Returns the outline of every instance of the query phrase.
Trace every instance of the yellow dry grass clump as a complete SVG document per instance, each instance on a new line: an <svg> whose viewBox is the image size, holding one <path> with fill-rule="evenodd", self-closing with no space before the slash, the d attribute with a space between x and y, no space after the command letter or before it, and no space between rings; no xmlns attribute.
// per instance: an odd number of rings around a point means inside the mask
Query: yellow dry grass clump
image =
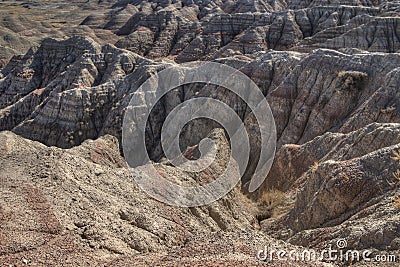
<svg viewBox="0 0 400 267"><path fill-rule="evenodd" d="M270 218L275 218L287 212L288 197L286 193L276 189L272 189L263 193L261 197L258 200L258 205L259 213L256 217L261 221Z"/></svg>
<svg viewBox="0 0 400 267"><path fill-rule="evenodd" d="M396 209L400 209L400 196L397 196L393 198L393 207Z"/></svg>
<svg viewBox="0 0 400 267"><path fill-rule="evenodd" d="M393 177L391 181L387 181L387 183L391 186L396 188L397 189L400 185L400 169L399 169L392 173L392 175ZM400 196L395 196L393 199L393 208L398 209L400 209ZM399 151L394 150L393 152L393 156L390 158L395 161L400 161L400 155Z"/></svg>
<svg viewBox="0 0 400 267"><path fill-rule="evenodd" d="M318 161L314 161L313 165L310 166L309 170L312 171L316 171L317 170L319 166L319 162Z"/></svg>

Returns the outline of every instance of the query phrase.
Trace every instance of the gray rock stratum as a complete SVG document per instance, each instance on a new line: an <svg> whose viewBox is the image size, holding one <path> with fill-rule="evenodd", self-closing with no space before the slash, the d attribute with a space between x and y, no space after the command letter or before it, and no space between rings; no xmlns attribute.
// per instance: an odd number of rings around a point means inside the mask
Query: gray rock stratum
<svg viewBox="0 0 400 267"><path fill-rule="evenodd" d="M376 1L223 1L193 1L189 2L181 1L167 5L163 2L153 1L132 1L132 5L136 7L138 11L119 29L115 33L124 37L115 44L119 47L125 48L150 58L156 58L169 56L174 58L178 62L183 62L201 59L208 59L228 55L231 50L238 51L245 54L270 49L309 52L317 48L328 48L338 50L345 47L377 52L394 52L399 51L398 2L391 3Z"/></svg>
<svg viewBox="0 0 400 267"><path fill-rule="evenodd" d="M388 253L400 256L400 227L399 223L400 197L400 2L373 0L308 0L257 1L237 0L227 1L189 0L173 1L155 0L145 1L103 1L42 3L33 1L20 2L2 1L0 15L0 127L0 264L14 264L88 266L181 266L253 266L257 264L256 253L266 245L279 249L326 248L345 237L349 249L371 249L374 254ZM235 110L246 126L251 144L250 161L240 184L224 198L208 206L196 208L174 208L156 201L140 190L133 178L141 176L137 169L132 171L127 168L121 146L122 122L130 101L144 81L165 68L197 60L207 60L225 64L243 72L257 84L271 107L277 130L277 152L272 168L262 186L255 193L248 193L247 187L260 153L260 134L252 112L236 95L223 88L207 84L188 84L172 90L154 107L145 133L149 154L159 172L175 182L200 183L217 178L225 165L230 145L219 125L203 118L192 122L181 131L180 145L188 158L205 136L213 137L223 149L212 165L197 176L182 171L165 160L160 142L163 123L170 112L181 103L201 96L220 100ZM264 263L272 266L327 265L320 262L273 262ZM371 266L375 263L361 262L333 263L334 265ZM54 10L54 16L49 18L43 10Z"/></svg>

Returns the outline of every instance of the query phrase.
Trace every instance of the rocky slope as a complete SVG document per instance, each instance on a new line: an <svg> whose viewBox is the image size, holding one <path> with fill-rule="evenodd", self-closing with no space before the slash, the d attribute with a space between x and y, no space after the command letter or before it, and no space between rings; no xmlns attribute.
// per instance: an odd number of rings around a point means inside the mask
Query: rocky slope
<svg viewBox="0 0 400 267"><path fill-rule="evenodd" d="M372 247L381 250L398 251L399 230L397 197L399 192L397 188L399 163L397 155L399 148L399 130L400 124L379 124L375 123L346 134L340 133L326 133L302 145L285 145L279 150L275 165L268 178L262 191L269 190L266 188L278 188L294 196L294 202L288 214L276 220L264 221L262 225L263 229L275 236L287 239L294 244L324 247L333 239L339 239L346 235L349 248L358 249L364 249Z"/></svg>
<svg viewBox="0 0 400 267"><path fill-rule="evenodd" d="M120 156L117 139L107 135L95 141L87 140L80 146L65 150L54 147L47 147L39 143L21 138L10 132L2 132L0 136L1 148L1 163L0 181L1 185L0 236L0 262L5 265L31 265L38 266L62 264L66 266L107 266L146 265L169 266L179 264L190 266L197 264L224 265L238 264L249 266L257 263L256 253L266 242L279 248L296 249L257 231L257 221L253 215L254 205L240 193L240 188L237 188L222 199L208 206L188 208L178 208L169 206L151 198L134 183L133 176L140 174L125 167L124 159ZM162 172L169 173L170 177L179 181L199 179L167 165L159 164L156 168ZM199 175L207 176L217 175L217 169L212 166ZM224 164L224 155L220 154L214 166ZM227 144L222 131L216 133L219 141ZM222 153L230 153L228 148Z"/></svg>
<svg viewBox="0 0 400 267"><path fill-rule="evenodd" d="M0 199L0 263L50 265L63 261L72 265L161 265L224 265L252 266L258 263L255 254L267 244L280 248L312 247L321 250L345 237L350 249L371 249L376 253L400 253L399 202L400 104L400 52L399 1L340 0L224 1L121 1L73 3L66 14L45 18L38 16L46 9L66 10L65 3L47 4L40 8L31 5L25 17L1 13L0 44L5 55L0 77L0 179L2 193ZM248 182L260 152L259 131L255 126L252 113L237 96L221 87L201 84L188 84L169 92L154 109L146 135L151 158L159 170L172 179L198 182L195 177L183 172L164 161L160 141L160 129L171 110L185 101L200 97L211 97L222 101L236 111L248 130L251 147L250 163L242 179L242 184L223 199L207 207L182 209L164 205L147 196L132 179L140 173L129 171L121 154L121 126L129 102L144 81L164 68L195 60L208 60L228 65L246 74L258 85L270 105L277 128L277 152L273 166L261 188L251 194L247 192ZM181 148L196 146L202 138L218 133L225 146L227 141L210 121L196 120L181 132ZM214 179L221 170L215 165L202 173L204 180ZM3 10L26 8L10 1L2 1ZM60 21L73 13L77 14L63 25ZM216 164L223 162L224 156L220 154ZM269 264L298 264L275 261ZM366 266L364 261L352 265Z"/></svg>

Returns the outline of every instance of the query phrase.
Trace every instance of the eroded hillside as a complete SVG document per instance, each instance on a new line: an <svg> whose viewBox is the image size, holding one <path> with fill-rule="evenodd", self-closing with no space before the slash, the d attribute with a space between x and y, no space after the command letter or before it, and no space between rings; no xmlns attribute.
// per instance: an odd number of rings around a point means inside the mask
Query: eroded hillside
<svg viewBox="0 0 400 267"><path fill-rule="evenodd" d="M258 263L256 253L267 244L282 249L309 247L321 250L345 238L349 249L371 249L375 254L386 253L400 255L399 191L400 179L400 1L359 0L333 1L261 0L203 1L193 0L171 1L123 1L53 2L0 1L0 55L2 62L0 76L0 170L0 262L5 264L66 265L158 266L199 265L253 266ZM176 208L158 202L140 190L133 177L142 175L127 168L121 145L123 119L130 101L144 81L165 68L197 60L207 60L228 65L244 73L257 84L270 105L277 129L277 148L274 163L263 185L253 194L246 190L260 152L259 133L251 110L234 94L224 88L202 84L187 84L169 92L156 107L146 131L149 153L159 172L177 182L197 183L217 178L228 154L219 153L216 162L197 176L184 172L165 161L160 141L162 124L173 109L187 100L204 97L220 100L235 110L246 126L251 146L250 162L240 184L224 198L208 206L193 208ZM229 153L228 141L217 124L198 119L181 132L181 146L191 154L203 137L213 137L225 153ZM271 266L325 265L320 262L274 262ZM367 262L352 262L353 266L367 266ZM139 108L148 104L143 97Z"/></svg>

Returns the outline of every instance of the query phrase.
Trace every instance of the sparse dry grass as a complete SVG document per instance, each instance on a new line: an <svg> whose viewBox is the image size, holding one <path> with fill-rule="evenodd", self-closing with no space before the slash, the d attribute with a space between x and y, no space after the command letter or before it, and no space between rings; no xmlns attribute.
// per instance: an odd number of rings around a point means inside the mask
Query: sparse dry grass
<svg viewBox="0 0 400 267"><path fill-rule="evenodd" d="M396 188L397 189L400 185L400 169L397 169L396 171L392 173L392 177L394 177L390 180L387 180L387 183L391 186ZM399 151L393 150L393 156L391 157L390 158L395 161L400 161L400 155Z"/></svg>
<svg viewBox="0 0 400 267"><path fill-rule="evenodd" d="M314 161L313 166L312 164L309 168L310 171L316 171L317 170L319 166L319 162L318 161Z"/></svg>
<svg viewBox="0 0 400 267"><path fill-rule="evenodd" d="M288 197L286 193L279 190L273 189L270 190L265 192L264 192L258 201L259 213L257 216L258 220L261 221L265 219L278 217L278 216L283 214L286 210L285 207L288 201Z"/></svg>
<svg viewBox="0 0 400 267"><path fill-rule="evenodd" d="M347 173L343 173L342 176L348 183L350 180L350 178L348 174Z"/></svg>
<svg viewBox="0 0 400 267"><path fill-rule="evenodd" d="M270 207L274 207L284 202L286 198L286 194L284 192L274 189L273 189L266 192L260 197L259 201L261 205L266 205Z"/></svg>
<svg viewBox="0 0 400 267"><path fill-rule="evenodd" d="M393 208L398 209L400 209L400 196L395 196L393 199Z"/></svg>
<svg viewBox="0 0 400 267"><path fill-rule="evenodd" d="M399 151L395 151L394 149L393 153L393 157L392 155L391 159L396 161L400 161L400 152Z"/></svg>
<svg viewBox="0 0 400 267"><path fill-rule="evenodd" d="M339 73L338 71L338 76L343 82L343 86L338 90L335 91L339 94L341 90L345 90L345 91L349 90L358 89L362 88L363 84L363 82L368 76L368 74L363 72L357 71L340 71Z"/></svg>
<svg viewBox="0 0 400 267"><path fill-rule="evenodd" d="M388 179L387 182L390 186L398 188L400 185L400 170L398 170L393 173L392 172L393 179L389 181Z"/></svg>
<svg viewBox="0 0 400 267"><path fill-rule="evenodd" d="M396 181L400 181L400 170L398 170L392 174Z"/></svg>

